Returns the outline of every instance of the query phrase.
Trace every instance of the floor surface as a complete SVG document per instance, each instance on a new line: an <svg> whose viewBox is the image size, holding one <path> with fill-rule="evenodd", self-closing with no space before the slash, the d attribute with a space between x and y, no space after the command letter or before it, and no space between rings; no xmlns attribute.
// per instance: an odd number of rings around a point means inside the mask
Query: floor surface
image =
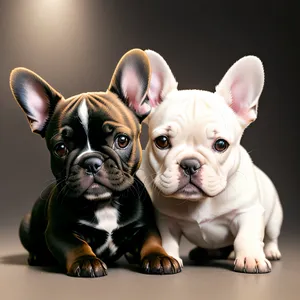
<svg viewBox="0 0 300 300"><path fill-rule="evenodd" d="M71 278L52 269L44 270L37 268L29 267L26 262L27 254L20 244L17 235L17 228L0 232L1 243L0 248L0 300L36 300L85 299L126 299L137 300L158 299L162 300L169 299L175 300L180 299L187 300L191 299L254 300L260 299L267 300L300 300L300 247L300 243L291 238L282 239L281 246L283 257L281 261L273 263L273 269L270 274L258 275L251 275L232 272L232 261L226 261L213 262L208 266L194 266L188 260L184 258L185 266L181 274L165 276L140 274L134 266L128 265L126 261L121 259L117 266L109 269L109 273L107 277L93 279ZM192 245L183 241L182 254L185 258Z"/></svg>

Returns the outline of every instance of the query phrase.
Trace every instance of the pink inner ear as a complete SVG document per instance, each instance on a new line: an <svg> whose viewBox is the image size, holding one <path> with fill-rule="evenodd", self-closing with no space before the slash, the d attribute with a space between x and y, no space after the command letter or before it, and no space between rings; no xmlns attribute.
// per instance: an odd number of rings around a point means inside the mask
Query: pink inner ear
<svg viewBox="0 0 300 300"><path fill-rule="evenodd" d="M142 94L142 84L141 80L133 67L129 66L127 66L123 71L122 77L121 88L125 97L127 98L129 102L129 106L133 108L134 110L138 111L142 100L143 95Z"/></svg>
<svg viewBox="0 0 300 300"><path fill-rule="evenodd" d="M248 85L244 81L240 80L236 80L231 86L231 93L232 101L230 105L230 106L237 115L241 118L248 123L254 120L256 116L255 109L255 104L252 108L249 100L252 96L251 90Z"/></svg>
<svg viewBox="0 0 300 300"><path fill-rule="evenodd" d="M148 93L149 100L151 107L155 107L159 105L161 101L161 95L163 84L163 82L162 75L157 73L152 73L151 77L150 86Z"/></svg>
<svg viewBox="0 0 300 300"><path fill-rule="evenodd" d="M249 104L247 95L249 92L246 85L243 81L236 80L231 86L231 93L232 101L230 105L233 110L239 115L245 113L245 111L247 111Z"/></svg>
<svg viewBox="0 0 300 300"><path fill-rule="evenodd" d="M29 82L31 83L25 84L25 86L28 111L29 111L30 115L27 116L32 120L31 126L33 131L40 130L42 130L48 118L49 106L48 100L44 90L43 88L40 84L33 82Z"/></svg>

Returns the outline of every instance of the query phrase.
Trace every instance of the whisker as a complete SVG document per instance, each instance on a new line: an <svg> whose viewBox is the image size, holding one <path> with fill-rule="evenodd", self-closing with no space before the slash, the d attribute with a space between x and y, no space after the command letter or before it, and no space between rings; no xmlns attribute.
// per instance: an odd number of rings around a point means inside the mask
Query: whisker
<svg viewBox="0 0 300 300"><path fill-rule="evenodd" d="M43 199L42 195L44 191L48 188L56 181L56 183L51 190L51 193L62 183L65 181L65 178L61 178L63 179L57 180L55 179L54 181L49 184L42 190L40 194L40 198Z"/></svg>

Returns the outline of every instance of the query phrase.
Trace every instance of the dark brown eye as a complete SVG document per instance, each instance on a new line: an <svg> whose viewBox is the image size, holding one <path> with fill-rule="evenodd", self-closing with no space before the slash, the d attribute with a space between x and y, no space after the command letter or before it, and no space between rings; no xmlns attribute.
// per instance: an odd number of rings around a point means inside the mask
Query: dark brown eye
<svg viewBox="0 0 300 300"><path fill-rule="evenodd" d="M219 139L214 143L213 148L218 152L223 152L229 147L229 143L225 140L223 139Z"/></svg>
<svg viewBox="0 0 300 300"><path fill-rule="evenodd" d="M116 145L119 149L123 149L127 147L130 141L129 137L123 134L121 135L119 135L116 140Z"/></svg>
<svg viewBox="0 0 300 300"><path fill-rule="evenodd" d="M155 145L160 149L165 150L163 149L168 149L171 145L169 140L168 137L164 136L160 136L155 139Z"/></svg>
<svg viewBox="0 0 300 300"><path fill-rule="evenodd" d="M68 154L68 150L65 144L61 142L62 143L59 143L55 146L54 151L57 156L61 158L67 155Z"/></svg>

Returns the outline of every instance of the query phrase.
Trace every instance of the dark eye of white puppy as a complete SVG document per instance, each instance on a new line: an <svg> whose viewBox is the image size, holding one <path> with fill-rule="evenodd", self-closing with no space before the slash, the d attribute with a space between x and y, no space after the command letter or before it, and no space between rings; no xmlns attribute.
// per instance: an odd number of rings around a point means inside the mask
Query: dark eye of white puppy
<svg viewBox="0 0 300 300"><path fill-rule="evenodd" d="M156 147L162 150L164 150L170 148L171 146L169 139L167 136L160 136L158 137L154 140Z"/></svg>
<svg viewBox="0 0 300 300"><path fill-rule="evenodd" d="M61 158L67 155L68 154L68 150L66 146L63 142L59 142L59 143L55 145L54 150L55 155L59 157L60 158Z"/></svg>
<svg viewBox="0 0 300 300"><path fill-rule="evenodd" d="M123 134L119 134L116 139L115 142L115 146L119 149L125 149L128 145L130 141L129 137L127 135Z"/></svg>
<svg viewBox="0 0 300 300"><path fill-rule="evenodd" d="M216 140L213 146L214 150L216 150L218 152L224 152L229 147L229 143L225 140L223 139L219 139L217 140Z"/></svg>

